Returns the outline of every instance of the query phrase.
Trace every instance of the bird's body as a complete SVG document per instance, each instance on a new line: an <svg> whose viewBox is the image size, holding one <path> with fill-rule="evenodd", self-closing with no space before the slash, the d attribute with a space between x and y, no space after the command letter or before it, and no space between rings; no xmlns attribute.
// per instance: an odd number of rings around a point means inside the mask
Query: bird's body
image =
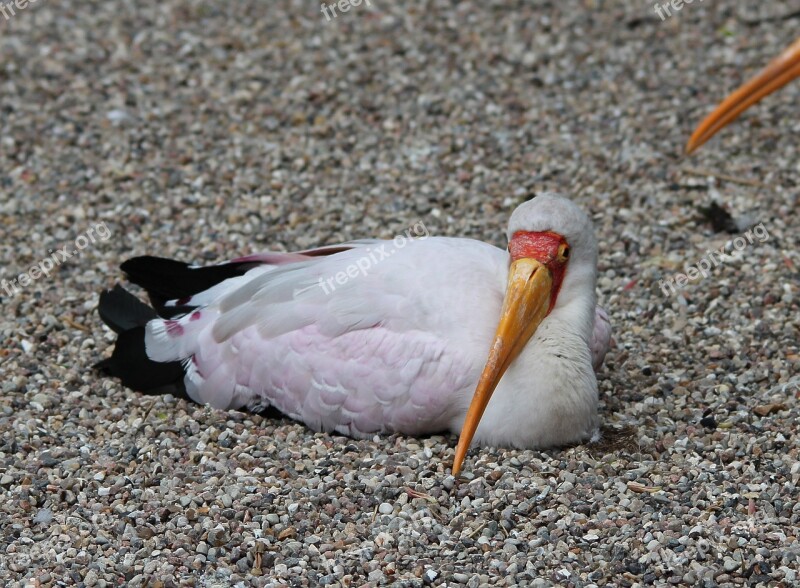
<svg viewBox="0 0 800 588"><path fill-rule="evenodd" d="M193 400L216 407L257 409L271 406L315 429L360 437L391 431L412 435L461 430L503 310L511 259L508 251L471 239L429 237L405 241L366 241L297 254L267 254L235 260L226 266L239 273L180 301L164 301L170 288L162 288L155 296L162 315L184 312L183 316L148 320L143 340L148 358L154 362L183 362L185 390ZM597 387L593 365L600 365L611 338L607 317L595 304L596 247L592 233L579 236L588 242L585 259L575 255L552 308L502 376L474 437L478 443L522 447L545 447L587 440L597 428ZM136 282L153 258L141 258L126 270ZM186 266L183 272L202 272Z"/></svg>

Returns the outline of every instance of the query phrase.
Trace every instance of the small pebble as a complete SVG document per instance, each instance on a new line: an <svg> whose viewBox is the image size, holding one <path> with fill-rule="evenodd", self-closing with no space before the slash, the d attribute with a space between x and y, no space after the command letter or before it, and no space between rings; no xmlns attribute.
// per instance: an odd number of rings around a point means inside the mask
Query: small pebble
<svg viewBox="0 0 800 588"><path fill-rule="evenodd" d="M378 509L381 514L391 514L393 511L393 507L391 504L387 503L383 502L385 503L380 504L379 509Z"/></svg>

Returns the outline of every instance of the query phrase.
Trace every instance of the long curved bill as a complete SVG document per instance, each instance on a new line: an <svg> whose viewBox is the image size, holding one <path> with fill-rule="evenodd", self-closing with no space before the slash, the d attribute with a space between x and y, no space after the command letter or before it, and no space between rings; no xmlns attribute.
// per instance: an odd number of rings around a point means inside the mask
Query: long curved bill
<svg viewBox="0 0 800 588"><path fill-rule="evenodd" d="M799 39L773 61L759 74L747 82L727 97L709 116L700 123L688 142L685 149L687 154L691 154L720 130L735 119L748 108L770 94L784 86L794 79L800 76L800 39Z"/></svg>
<svg viewBox="0 0 800 588"><path fill-rule="evenodd" d="M499 323L488 357L466 416L459 439L452 472L456 476L460 471L464 458L484 412L497 385L508 367L527 343L549 311L553 280L550 270L536 259L524 258L513 262L510 266L506 294Z"/></svg>

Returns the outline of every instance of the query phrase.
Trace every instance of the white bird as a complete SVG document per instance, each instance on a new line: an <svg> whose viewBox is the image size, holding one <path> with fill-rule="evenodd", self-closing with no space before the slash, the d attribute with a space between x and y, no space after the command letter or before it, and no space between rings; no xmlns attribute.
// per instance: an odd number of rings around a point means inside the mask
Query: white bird
<svg viewBox="0 0 800 588"><path fill-rule="evenodd" d="M389 241L360 241L299 253L264 253L204 269L153 257L134 258L121 266L131 280L147 289L155 312L119 287L101 296L100 315L119 335L113 355L99 365L131 388L149 392L183 389L193 401L224 409L272 407L314 429L363 438L387 431L419 436L448 430L461 435L452 473L457 473L472 439L482 445L542 448L587 442L598 429L598 393L595 373L609 348L611 330L606 313L596 305L597 244L589 217L568 199L547 193L517 207L508 225L508 251L471 239L429 237Z"/></svg>

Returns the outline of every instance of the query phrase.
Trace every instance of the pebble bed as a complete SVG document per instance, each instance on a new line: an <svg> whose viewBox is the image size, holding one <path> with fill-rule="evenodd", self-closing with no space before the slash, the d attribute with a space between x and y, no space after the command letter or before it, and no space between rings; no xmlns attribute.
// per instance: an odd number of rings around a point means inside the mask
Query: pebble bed
<svg viewBox="0 0 800 588"><path fill-rule="evenodd" d="M690 159L681 150L694 125L726 94L791 42L798 32L793 2L694 2L662 20L647 1L366 1L328 20L316 3L283 0L212 3L200 0L40 1L0 20L0 277L10 281L59 249L86 245L47 274L11 292L0 289L0 584L4 586L293 586L798 586L800 359L799 85L790 86L757 106ZM316 433L288 420L204 408L176 398L138 395L92 371L92 364L108 355L114 338L95 313L99 292L121 280L118 263L145 252L206 264L263 249L292 250L366 237L392 237L422 221L430 234L475 237L503 246L506 221L516 204L545 189L570 194L593 215L601 244L599 294L614 323L616 344L600 374L603 439L597 444L549 451L471 450L461 479L449 475L456 438L386 436L367 441ZM749 226L761 224L764 231L733 256L674 293L660 284L722 247L734 251ZM720 231L702 209L716 202L731 218L733 232Z"/></svg>

